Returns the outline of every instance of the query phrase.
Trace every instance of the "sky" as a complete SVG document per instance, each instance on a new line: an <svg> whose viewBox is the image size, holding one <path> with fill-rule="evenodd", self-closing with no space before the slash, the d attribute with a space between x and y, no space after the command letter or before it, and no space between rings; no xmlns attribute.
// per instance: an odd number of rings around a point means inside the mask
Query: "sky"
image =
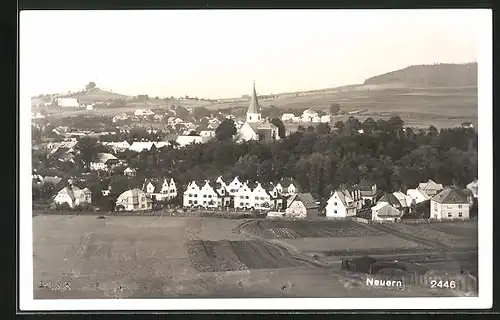
<svg viewBox="0 0 500 320"><path fill-rule="evenodd" d="M28 77L19 81L32 95L82 90L88 82L93 81L101 88L128 95L147 94L152 97L185 96L214 99L236 97L250 93L255 80L258 94L264 94L310 90L362 83L366 78L417 64L448 63L464 63L477 61L478 41L483 13L479 10L432 10L200 10L124 11L22 11L20 17L20 67Z"/></svg>

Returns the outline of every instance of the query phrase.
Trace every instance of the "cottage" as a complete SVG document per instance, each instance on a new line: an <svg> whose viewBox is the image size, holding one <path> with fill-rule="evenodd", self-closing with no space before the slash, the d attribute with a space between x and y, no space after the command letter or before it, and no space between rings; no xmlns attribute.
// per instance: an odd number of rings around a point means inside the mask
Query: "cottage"
<svg viewBox="0 0 500 320"><path fill-rule="evenodd" d="M377 204L383 202L385 202L392 206L394 208L400 211L402 215L404 213L406 209L396 196L392 193L385 193L377 202Z"/></svg>
<svg viewBox="0 0 500 320"><path fill-rule="evenodd" d="M108 170L114 167L119 164L119 160L113 155L109 153L99 153L94 161L90 162L90 169L93 170Z"/></svg>
<svg viewBox="0 0 500 320"><path fill-rule="evenodd" d="M327 217L344 218L356 215L361 200L361 196L359 190L354 190L350 191L344 188L334 191L333 192L325 208Z"/></svg>
<svg viewBox="0 0 500 320"><path fill-rule="evenodd" d="M375 203L377 195L377 185L371 181L363 179L360 182L356 187L359 191L361 196L363 206L365 205L370 206Z"/></svg>
<svg viewBox="0 0 500 320"><path fill-rule="evenodd" d="M461 219L469 219L470 205L466 195L463 191L458 188L454 187L450 187L443 190L432 198L430 202L431 209L430 215L432 219L442 220Z"/></svg>
<svg viewBox="0 0 500 320"><path fill-rule="evenodd" d="M372 221L385 222L395 222L400 221L403 214L402 212L393 206L389 203L384 201L379 201L376 205L371 208L372 212Z"/></svg>
<svg viewBox="0 0 500 320"><path fill-rule="evenodd" d="M203 181L205 182L196 182L194 181L189 184L183 196L183 203L184 207L195 207L214 208L218 208L218 194L216 190L211 186L208 180Z"/></svg>
<svg viewBox="0 0 500 320"><path fill-rule="evenodd" d="M56 194L53 199L54 203L58 204L60 205L64 203L68 204L70 208L74 208L78 206L83 206L92 204L92 199L90 190L87 188L81 189L74 185L70 180L67 185Z"/></svg>
<svg viewBox="0 0 500 320"><path fill-rule="evenodd" d="M147 196L145 192L137 188L133 188L135 189L128 190L124 192L117 198L116 205L116 210L121 211L125 210L126 211L143 211L152 209L152 199Z"/></svg>
<svg viewBox="0 0 500 320"><path fill-rule="evenodd" d="M145 179L142 187L142 191L146 193L150 198L154 200L159 201L171 200L177 196L177 188L175 183L172 178L168 179L169 178L161 178L157 179L153 178L154 179Z"/></svg>
<svg viewBox="0 0 500 320"><path fill-rule="evenodd" d="M300 193L292 196L287 202L287 206L285 210L285 217L298 218L302 218L317 217L319 210L319 205L315 201L313 197L310 193Z"/></svg>
<svg viewBox="0 0 500 320"><path fill-rule="evenodd" d="M425 192L428 196L432 197L434 196L442 190L444 189L442 184L439 184L430 179L426 182L420 183L418 187L421 191Z"/></svg>

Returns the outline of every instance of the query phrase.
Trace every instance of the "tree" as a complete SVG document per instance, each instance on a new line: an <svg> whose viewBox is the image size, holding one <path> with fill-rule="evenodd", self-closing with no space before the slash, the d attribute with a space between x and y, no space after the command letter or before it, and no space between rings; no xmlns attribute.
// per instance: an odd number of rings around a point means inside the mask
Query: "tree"
<svg viewBox="0 0 500 320"><path fill-rule="evenodd" d="M223 141L227 141L232 139L233 137L237 132L234 122L232 119L226 119L220 123L215 132L216 139L222 142Z"/></svg>
<svg viewBox="0 0 500 320"><path fill-rule="evenodd" d="M331 115L336 115L340 112L341 108L341 106L337 103L332 103L329 108L329 111Z"/></svg>
<svg viewBox="0 0 500 320"><path fill-rule="evenodd" d="M96 88L96 83L94 82L89 82L86 86L86 91L91 91Z"/></svg>
<svg viewBox="0 0 500 320"><path fill-rule="evenodd" d="M277 128L278 126L278 134L280 138L284 138L286 136L285 127L285 126L281 120L282 119L277 118L273 118L270 122L276 126Z"/></svg>
<svg viewBox="0 0 500 320"><path fill-rule="evenodd" d="M101 147L98 142L97 138L87 136L83 136L77 143L75 147L80 153L80 156L87 169L90 167L90 163L97 155L101 149Z"/></svg>
<svg viewBox="0 0 500 320"><path fill-rule="evenodd" d="M325 135L330 133L331 129L328 123L320 123L319 125L318 123L317 130L318 134Z"/></svg>

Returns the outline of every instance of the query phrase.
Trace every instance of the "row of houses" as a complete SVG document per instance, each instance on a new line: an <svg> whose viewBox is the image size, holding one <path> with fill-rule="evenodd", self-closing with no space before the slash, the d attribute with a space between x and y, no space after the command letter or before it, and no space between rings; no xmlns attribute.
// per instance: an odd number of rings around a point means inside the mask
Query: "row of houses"
<svg viewBox="0 0 500 320"><path fill-rule="evenodd" d="M327 115L319 116L317 112L313 110L308 109L303 112L301 116L295 116L295 114L291 113L286 113L282 114L281 120L284 122L307 123L328 123L332 121L330 115Z"/></svg>

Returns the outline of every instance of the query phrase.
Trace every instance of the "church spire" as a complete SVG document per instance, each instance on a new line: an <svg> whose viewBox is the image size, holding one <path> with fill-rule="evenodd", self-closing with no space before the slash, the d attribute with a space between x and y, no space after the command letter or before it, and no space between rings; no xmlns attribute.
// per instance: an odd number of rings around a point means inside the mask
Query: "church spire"
<svg viewBox="0 0 500 320"><path fill-rule="evenodd" d="M253 81L253 89L249 105L247 112L247 122L258 122L261 120L261 116L260 109L256 92L255 85L255 81Z"/></svg>

